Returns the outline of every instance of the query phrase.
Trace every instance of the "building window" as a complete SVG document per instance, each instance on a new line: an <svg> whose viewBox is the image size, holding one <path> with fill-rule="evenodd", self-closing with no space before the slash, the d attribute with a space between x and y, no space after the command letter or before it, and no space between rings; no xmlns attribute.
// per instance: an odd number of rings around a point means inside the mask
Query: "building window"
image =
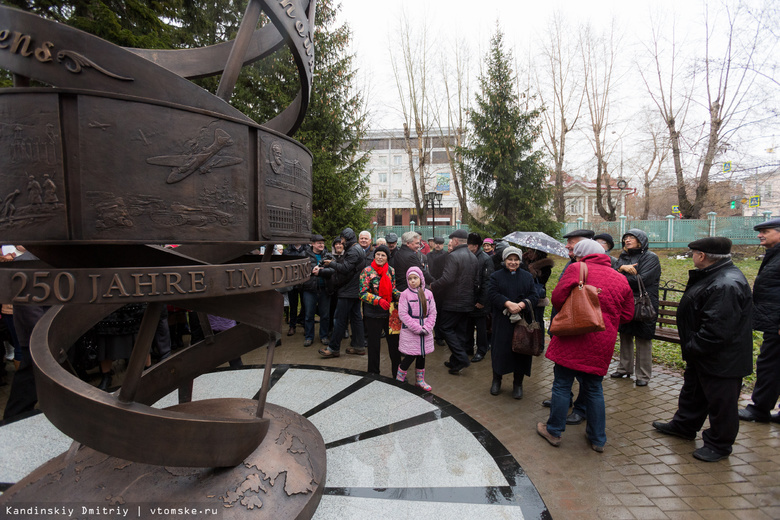
<svg viewBox="0 0 780 520"><path fill-rule="evenodd" d="M386 199L387 197L387 189L380 189L379 192L379 198L382 199Z"/></svg>
<svg viewBox="0 0 780 520"><path fill-rule="evenodd" d="M394 189L393 192L393 197L397 198L401 198L402 196L402 190L400 189Z"/></svg>
<svg viewBox="0 0 780 520"><path fill-rule="evenodd" d="M396 226L402 226L403 224L403 209L397 208L393 210L393 225Z"/></svg>
<svg viewBox="0 0 780 520"><path fill-rule="evenodd" d="M381 172L383 173L378 173L378 182L382 184L386 184L388 180L388 176L386 172Z"/></svg>
<svg viewBox="0 0 780 520"><path fill-rule="evenodd" d="M394 155L393 158L393 165L396 166L400 166L402 163L402 156L400 155Z"/></svg>
<svg viewBox="0 0 780 520"><path fill-rule="evenodd" d="M394 171L392 177L393 184L394 183L398 183L402 182L402 173L398 171Z"/></svg>
<svg viewBox="0 0 780 520"><path fill-rule="evenodd" d="M374 156L375 158L375 163L382 166L386 166L388 163L388 155L384 154L379 154Z"/></svg>
<svg viewBox="0 0 780 520"><path fill-rule="evenodd" d="M566 213L573 215L582 215L583 211L583 203L582 199L571 199L567 202Z"/></svg>

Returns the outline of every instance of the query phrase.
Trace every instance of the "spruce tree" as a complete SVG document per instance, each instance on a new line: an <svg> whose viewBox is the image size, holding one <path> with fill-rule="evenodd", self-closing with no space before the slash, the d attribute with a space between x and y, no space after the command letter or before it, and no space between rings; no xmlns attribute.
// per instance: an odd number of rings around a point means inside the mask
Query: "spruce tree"
<svg viewBox="0 0 780 520"><path fill-rule="evenodd" d="M336 17L341 7L337 0L318 0L316 7L314 42L315 62L312 92L306 117L294 137L307 147L313 154L313 231L329 237L337 236L344 227L350 226L357 230L369 228L370 220L366 211L368 190L364 171L368 157L359 155L359 141L365 132L366 114L363 96L353 88L356 73L352 55L346 54L351 32L347 24L336 26ZM260 123L270 120L293 101L299 90L299 75L290 53L286 47L270 57L243 68L230 102L234 106ZM195 34L207 33L218 40L220 34L232 39L246 5L245 1L232 2L233 12L222 11L216 24L214 16L202 16L203 12L192 8L185 18L193 21L200 20L201 28L188 27L188 32ZM215 93L219 78L207 78L197 83ZM218 42L199 39L199 45ZM202 2L193 1L194 7L198 7Z"/></svg>
<svg viewBox="0 0 780 520"><path fill-rule="evenodd" d="M543 152L534 148L541 131L541 112L537 109L522 110L515 88L515 76L511 66L511 52L505 50L503 32L497 27L485 59L484 71L480 76L475 108L470 112L470 140L462 151L466 164L468 188L475 202L485 210L485 220L482 226L486 232L501 236L517 230L528 231L541 231L555 236L560 229L549 211L550 190L546 181L548 172L543 162Z"/></svg>

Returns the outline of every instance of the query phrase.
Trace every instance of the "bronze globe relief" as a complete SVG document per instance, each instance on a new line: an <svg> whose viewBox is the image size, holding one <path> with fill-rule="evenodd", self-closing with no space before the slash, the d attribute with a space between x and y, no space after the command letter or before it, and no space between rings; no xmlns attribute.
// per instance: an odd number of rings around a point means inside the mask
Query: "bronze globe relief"
<svg viewBox="0 0 780 520"><path fill-rule="evenodd" d="M312 157L308 150L290 137L300 125L308 107L314 62L312 38L315 6L313 0L251 0L235 40L210 47L170 51L125 49L78 30L14 9L0 6L0 66L14 74L14 88L0 90L0 229L4 242L24 244L40 261L0 263L0 300L19 305L51 306L34 330L31 342L40 408L54 425L81 444L43 466L1 496L0 503L31 502L45 486L47 496L104 500L106 488L126 489L120 502L155 496L148 486L182 498L197 489L207 494L198 497L228 507L232 517L251 510L308 518L316 508L324 486L325 452L321 436L307 420L285 409L266 404L274 346L281 334L283 305L277 289L299 284L311 274L308 259L273 261L268 247L263 257L247 254L262 244L309 241L311 235ZM107 394L71 375L65 355L73 343L99 320L126 303L148 303L122 388ZM227 103L242 65L271 55L286 43L299 70L300 90L293 104L261 126ZM164 304L235 319L241 325L190 346L144 371L144 364ZM263 344L269 348L258 400L225 399L190 402L192 379ZM275 500L266 465L278 469L287 463L301 466L287 474L284 490ZM187 80L222 73L216 97ZM158 410L150 405L179 388L180 405ZM209 468L234 466L218 478L204 477ZM139 474L156 475L143 485L132 484ZM256 28L262 11L273 23ZM30 78L52 87L28 87ZM182 244L174 250L150 244ZM243 488L242 501L229 501ZM276 437L263 442L270 429Z"/></svg>

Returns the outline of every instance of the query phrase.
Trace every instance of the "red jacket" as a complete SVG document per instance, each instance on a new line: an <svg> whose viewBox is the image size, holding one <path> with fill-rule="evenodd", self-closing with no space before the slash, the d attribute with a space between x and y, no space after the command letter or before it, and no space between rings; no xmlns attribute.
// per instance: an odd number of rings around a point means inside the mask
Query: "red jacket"
<svg viewBox="0 0 780 520"><path fill-rule="evenodd" d="M599 301L607 330L575 336L553 336L547 349L546 357L556 363L571 369L600 376L606 375L614 351L619 325L632 320L634 312L634 296L625 276L612 269L610 258L605 254L586 255L582 260L588 267L588 275L585 283L600 288ZM552 293L552 304L556 309L560 309L574 287L578 285L580 263L574 263L567 268Z"/></svg>

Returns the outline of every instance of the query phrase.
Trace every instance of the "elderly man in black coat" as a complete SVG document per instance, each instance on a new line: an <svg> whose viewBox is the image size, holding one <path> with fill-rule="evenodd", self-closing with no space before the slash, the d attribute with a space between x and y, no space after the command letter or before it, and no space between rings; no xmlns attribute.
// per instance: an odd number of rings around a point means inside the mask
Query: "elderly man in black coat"
<svg viewBox="0 0 780 520"><path fill-rule="evenodd" d="M761 244L767 249L755 280L753 293L754 309L752 320L753 329L763 332L763 340L756 363L756 382L752 396L753 403L739 411L739 418L748 421L766 422L770 421L780 423L780 413L771 414L777 403L780 391L780 217L754 226Z"/></svg>
<svg viewBox="0 0 780 520"><path fill-rule="evenodd" d="M399 291L403 292L407 287L406 274L409 268L413 266L417 267L423 272L426 284L433 282L433 278L423 264L422 255L419 251L421 244L421 237L419 233L412 231L408 231L402 234L401 239L402 245L397 250L390 263L395 270L396 286Z"/></svg>
<svg viewBox="0 0 780 520"><path fill-rule="evenodd" d="M743 274L731 261L731 239L720 237L708 237L689 243L696 269L689 272L689 280L678 307L677 318L683 359L687 362L677 412L668 424L656 421L651 424L660 432L693 440L709 415L710 428L702 432L703 446L692 453L695 458L712 463L729 456L739 430L738 403L743 377L752 373L752 333L750 319L753 307L750 285Z"/></svg>
<svg viewBox="0 0 780 520"><path fill-rule="evenodd" d="M475 255L470 252L467 246L468 233L464 230L458 229L449 236L452 250L446 257L442 276L431 284L431 290L436 298L442 302L437 319L441 326L441 332L451 351L450 360L444 363L449 369L449 373L456 375L471 364L464 345L467 332L468 313L474 308L477 280L478 261Z"/></svg>
<svg viewBox="0 0 780 520"><path fill-rule="evenodd" d="M473 356L470 362L477 362L482 361L487 353L489 347L487 329L487 316L490 311L490 305L488 291L488 283L494 271L492 259L481 249L482 239L478 233L469 233L467 241L468 249L475 255L478 261L478 271L477 278L478 290L475 296L475 303L474 308L469 314L465 347L468 354ZM476 353L474 353L475 335L476 331Z"/></svg>
<svg viewBox="0 0 780 520"><path fill-rule="evenodd" d="M355 344L360 346L364 345L364 333L359 294L359 282L360 274L365 267L366 255L364 248L357 242L357 238L352 228L346 228L340 233L346 247L344 255L334 260L323 260L324 269L320 271L324 277L336 277L334 284L337 288L338 299L335 313L334 326L329 345L317 352L324 358L340 357L340 344L349 323L351 323ZM358 347L353 349L348 349L348 353L365 354L365 348Z"/></svg>

